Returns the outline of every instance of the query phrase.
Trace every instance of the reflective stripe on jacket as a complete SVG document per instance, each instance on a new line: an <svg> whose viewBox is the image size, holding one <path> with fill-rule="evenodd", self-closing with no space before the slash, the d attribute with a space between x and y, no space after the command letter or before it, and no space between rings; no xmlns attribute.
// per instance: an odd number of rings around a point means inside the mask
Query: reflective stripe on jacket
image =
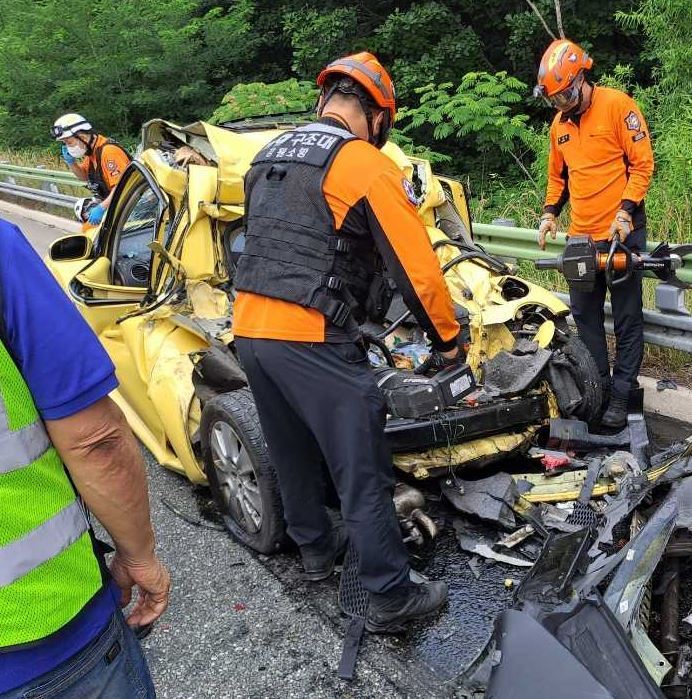
<svg viewBox="0 0 692 699"><path fill-rule="evenodd" d="M47 434L27 385L2 341L0 339L0 652L43 639L57 631L74 618L103 586L101 567L94 551L85 513L60 459Z"/></svg>

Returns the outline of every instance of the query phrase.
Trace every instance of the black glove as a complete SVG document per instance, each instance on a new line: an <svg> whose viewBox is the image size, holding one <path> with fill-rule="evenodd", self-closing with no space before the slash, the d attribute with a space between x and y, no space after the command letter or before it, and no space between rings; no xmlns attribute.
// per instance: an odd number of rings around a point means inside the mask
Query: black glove
<svg viewBox="0 0 692 699"><path fill-rule="evenodd" d="M432 350L430 354L426 360L414 370L414 374L435 374L444 369L460 364L464 364L464 354L460 351L452 358L447 358L440 352L436 350Z"/></svg>

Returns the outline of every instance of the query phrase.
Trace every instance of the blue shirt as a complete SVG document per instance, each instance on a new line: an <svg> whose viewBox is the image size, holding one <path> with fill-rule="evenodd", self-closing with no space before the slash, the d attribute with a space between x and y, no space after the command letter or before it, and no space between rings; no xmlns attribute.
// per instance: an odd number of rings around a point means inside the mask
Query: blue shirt
<svg viewBox="0 0 692 699"><path fill-rule="evenodd" d="M117 386L113 364L97 338L17 227L0 218L0 330L3 342L13 357L33 396L37 409L43 418L53 420L74 415L105 396ZM117 589L111 584L95 596L74 620L49 638L26 648L0 653L0 693L16 688L50 671L79 651L99 634L106 625L116 608Z"/></svg>

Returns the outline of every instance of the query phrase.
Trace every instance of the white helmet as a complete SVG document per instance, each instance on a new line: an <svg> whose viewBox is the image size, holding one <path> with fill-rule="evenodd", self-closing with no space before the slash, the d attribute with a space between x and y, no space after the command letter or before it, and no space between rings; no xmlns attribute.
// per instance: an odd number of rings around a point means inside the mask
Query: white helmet
<svg viewBox="0 0 692 699"><path fill-rule="evenodd" d="M57 140L63 140L72 136L80 132L91 132L93 129L91 124L82 116L76 113L69 113L62 116L56 120L51 128L51 135Z"/></svg>
<svg viewBox="0 0 692 699"><path fill-rule="evenodd" d="M76 200L73 208L75 216L79 221L84 222L88 219L89 214L92 208L101 201L93 197L84 197Z"/></svg>

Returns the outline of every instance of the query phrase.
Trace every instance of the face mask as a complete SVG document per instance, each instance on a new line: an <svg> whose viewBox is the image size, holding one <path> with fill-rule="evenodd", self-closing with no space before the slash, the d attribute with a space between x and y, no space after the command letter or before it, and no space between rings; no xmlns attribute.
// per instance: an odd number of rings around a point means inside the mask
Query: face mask
<svg viewBox="0 0 692 699"><path fill-rule="evenodd" d="M71 156L76 158L80 158L84 156L86 152L86 146L82 145L72 145L67 147L67 151Z"/></svg>

